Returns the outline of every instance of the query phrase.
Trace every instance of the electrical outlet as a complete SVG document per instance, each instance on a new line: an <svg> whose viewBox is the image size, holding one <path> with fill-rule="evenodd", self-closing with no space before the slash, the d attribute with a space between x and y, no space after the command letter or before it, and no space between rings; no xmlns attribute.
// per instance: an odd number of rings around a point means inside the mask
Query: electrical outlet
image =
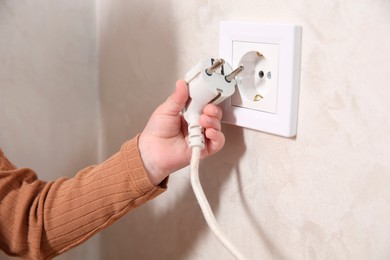
<svg viewBox="0 0 390 260"><path fill-rule="evenodd" d="M239 91L235 92L231 99L231 104L234 106L252 109L270 113L276 113L277 94L278 82L278 63L279 59L278 55L279 51L279 46L276 44L268 44L252 42L233 41L232 48L232 64L239 64L243 65L245 69L237 78Z"/></svg>
<svg viewBox="0 0 390 260"><path fill-rule="evenodd" d="M223 111L223 122L287 137L296 136L297 128L300 70L301 40L301 26L234 22L220 22L220 56L234 68L243 65L245 70L236 77L238 88L233 96L221 104Z"/></svg>

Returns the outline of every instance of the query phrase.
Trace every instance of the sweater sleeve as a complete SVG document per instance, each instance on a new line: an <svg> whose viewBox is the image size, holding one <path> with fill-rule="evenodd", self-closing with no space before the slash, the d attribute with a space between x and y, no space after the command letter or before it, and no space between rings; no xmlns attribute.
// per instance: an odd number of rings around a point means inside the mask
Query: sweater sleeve
<svg viewBox="0 0 390 260"><path fill-rule="evenodd" d="M49 259L83 242L96 233L109 225L132 209L159 195L166 189L166 180L158 188L152 185L143 166L138 147L138 137L123 144L120 151L104 162L96 166L90 166L80 171L72 178L62 178L52 182L46 182L40 181L31 169L19 169L7 160L0 150L0 249L9 255L18 256L29 259Z"/></svg>

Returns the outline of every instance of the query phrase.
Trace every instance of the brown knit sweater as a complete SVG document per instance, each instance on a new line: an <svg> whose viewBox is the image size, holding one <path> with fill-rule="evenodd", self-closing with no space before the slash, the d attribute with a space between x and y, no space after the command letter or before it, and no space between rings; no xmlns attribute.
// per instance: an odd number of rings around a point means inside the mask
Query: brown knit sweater
<svg viewBox="0 0 390 260"><path fill-rule="evenodd" d="M45 182L38 180L36 174L30 169L22 168L18 169L8 160L0 149L0 249L10 255L17 256L28 259L50 259L83 242L102 229L107 227L130 210L157 196L166 189L166 181L157 188L151 184L142 163L138 148L138 137L123 144L120 151L104 162L96 166L91 166L81 170L74 178L63 178L50 182Z"/></svg>

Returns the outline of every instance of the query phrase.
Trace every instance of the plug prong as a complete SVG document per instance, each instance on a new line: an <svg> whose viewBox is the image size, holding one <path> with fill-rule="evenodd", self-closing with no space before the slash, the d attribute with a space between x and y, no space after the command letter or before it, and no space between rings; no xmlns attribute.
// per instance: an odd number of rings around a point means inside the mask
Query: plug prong
<svg viewBox="0 0 390 260"><path fill-rule="evenodd" d="M230 83L236 76L244 70L244 66L240 65L239 67L226 76L225 75L225 80Z"/></svg>
<svg viewBox="0 0 390 260"><path fill-rule="evenodd" d="M222 59L219 59L215 61L212 65L212 66L206 69L206 73L210 76L211 76L213 72L214 72L224 64L226 62Z"/></svg>

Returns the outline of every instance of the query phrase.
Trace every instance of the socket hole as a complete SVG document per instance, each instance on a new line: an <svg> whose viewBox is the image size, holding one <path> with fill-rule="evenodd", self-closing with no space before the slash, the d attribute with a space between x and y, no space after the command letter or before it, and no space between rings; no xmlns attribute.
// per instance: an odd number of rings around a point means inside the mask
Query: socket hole
<svg viewBox="0 0 390 260"><path fill-rule="evenodd" d="M272 77L270 70L267 74L267 78L269 79L273 78Z"/></svg>
<svg viewBox="0 0 390 260"><path fill-rule="evenodd" d="M260 70L258 74L259 78L263 78L264 76L264 71L261 70L261 72Z"/></svg>

